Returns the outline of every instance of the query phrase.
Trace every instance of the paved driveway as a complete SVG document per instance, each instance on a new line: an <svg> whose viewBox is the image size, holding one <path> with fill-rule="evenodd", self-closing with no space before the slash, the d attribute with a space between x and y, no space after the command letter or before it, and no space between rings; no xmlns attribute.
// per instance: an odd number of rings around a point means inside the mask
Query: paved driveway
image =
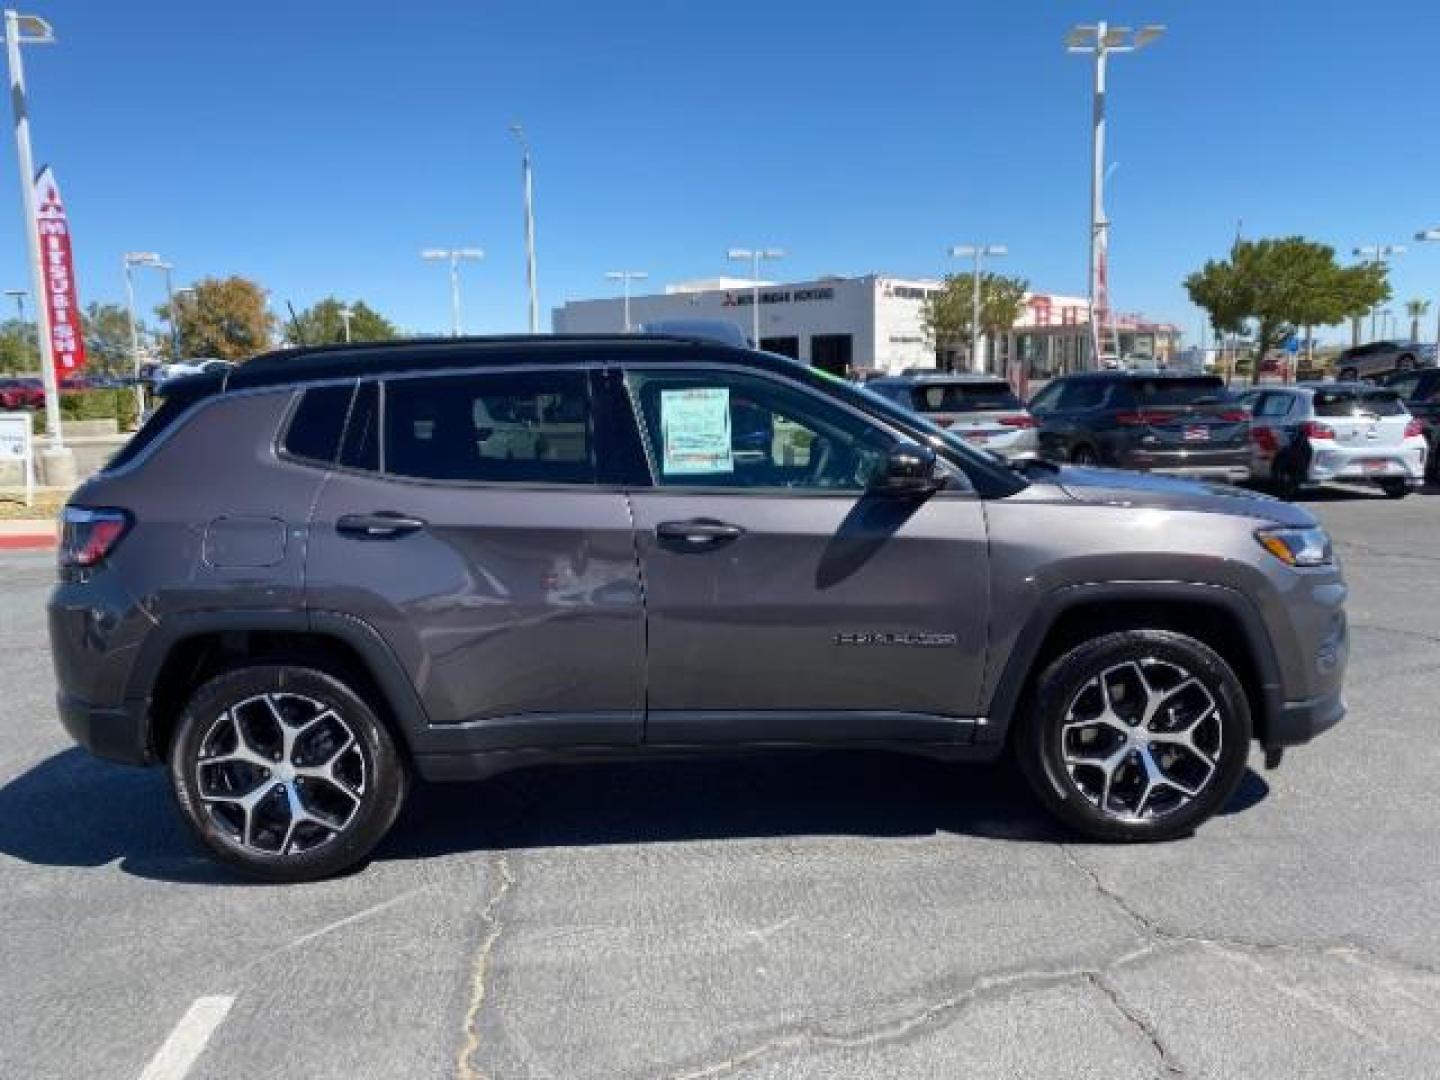
<svg viewBox="0 0 1440 1080"><path fill-rule="evenodd" d="M0 570L0 1077L49 1077L720 1077L1422 1077L1440 1072L1440 496L1404 501L1335 497L1312 503L1336 532L1353 586L1354 651L1347 723L1273 773L1251 773L1227 813L1185 843L1123 848L1063 842L1004 772L864 755L534 771L475 786L423 789L371 867L339 881L289 889L239 883L198 855L178 826L161 774L99 764L68 746L53 717L41 608L51 571L48 557L4 555Z"/></svg>

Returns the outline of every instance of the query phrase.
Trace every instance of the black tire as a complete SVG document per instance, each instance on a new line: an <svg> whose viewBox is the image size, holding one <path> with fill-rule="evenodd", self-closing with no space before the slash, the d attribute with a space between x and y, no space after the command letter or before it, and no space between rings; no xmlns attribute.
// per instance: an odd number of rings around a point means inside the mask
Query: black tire
<svg viewBox="0 0 1440 1080"><path fill-rule="evenodd" d="M168 761L172 788L185 821L214 858L244 874L273 882L309 882L337 874L362 863L391 827L403 803L408 785L406 767L389 732L372 707L336 676L309 667L269 664L233 669L206 682L192 696L178 722ZM309 768L310 773L296 777L280 770L286 728L293 748L285 766ZM251 811L239 798L266 791ZM298 799L302 815L291 812Z"/></svg>
<svg viewBox="0 0 1440 1080"><path fill-rule="evenodd" d="M1182 634L1157 630L1131 630L1106 634L1076 647L1052 662L1038 678L1031 711L1020 719L1015 735L1017 761L1041 803L1066 827L1094 839L1125 842L1166 840L1189 834L1226 804L1244 775L1253 731L1246 694L1230 666L1206 644ZM1181 672L1197 685L1160 692L1161 703L1174 702L1166 715L1172 723L1183 710L1211 718L1194 724L1193 742L1201 742L1213 751L1213 767L1204 772L1211 759L1198 752L1192 757L1168 743L1152 753L1150 735L1161 736L1166 721L1158 718L1149 725L1131 724L1128 736L1116 736L1117 744L1110 757L1122 757L1113 771L1118 780L1126 780L1131 769L1138 778L1142 761L1160 762L1172 754L1164 781L1133 796L1138 806L1125 808L1125 791L1088 792L1086 785L1098 775L1099 759L1065 762L1065 740L1087 731L1062 732L1073 707L1097 692L1102 675L1139 686L1128 673L1133 667L1159 682ZM1186 798L1171 781L1182 775L1194 792ZM1200 708L1202 687L1215 711ZM1108 724L1094 723L1090 726L1114 734ZM1109 799L1109 809L1102 809L1101 799ZM1109 707L1118 714L1118 702Z"/></svg>
<svg viewBox="0 0 1440 1080"><path fill-rule="evenodd" d="M1336 378L1338 382L1353 382L1358 381L1358 373L1356 369L1352 368L1342 368L1337 374Z"/></svg>
<svg viewBox="0 0 1440 1080"><path fill-rule="evenodd" d="M1083 467L1092 467L1098 465L1099 461L1096 451L1090 446L1082 444L1074 447L1070 450L1069 457L1070 464Z"/></svg>
<svg viewBox="0 0 1440 1080"><path fill-rule="evenodd" d="M1388 499L1404 499L1409 493L1409 486L1404 479L1386 479L1379 482L1379 486Z"/></svg>
<svg viewBox="0 0 1440 1080"><path fill-rule="evenodd" d="M1399 357L1397 361L1397 371L1403 373L1413 371L1416 366L1416 356L1409 354L1404 354Z"/></svg>
<svg viewBox="0 0 1440 1080"><path fill-rule="evenodd" d="M1278 497L1289 502L1297 501L1302 491L1302 482L1294 463L1284 456L1278 456L1272 461L1271 478L1271 487Z"/></svg>

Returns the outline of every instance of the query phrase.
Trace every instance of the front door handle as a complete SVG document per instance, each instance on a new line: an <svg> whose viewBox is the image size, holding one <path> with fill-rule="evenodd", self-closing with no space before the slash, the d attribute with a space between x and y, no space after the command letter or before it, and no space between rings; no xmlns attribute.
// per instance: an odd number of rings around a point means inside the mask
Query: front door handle
<svg viewBox="0 0 1440 1080"><path fill-rule="evenodd" d="M343 535L374 539L392 539L420 531L427 527L424 520L392 512L383 511L371 514L353 514L340 517L336 524L337 531Z"/></svg>
<svg viewBox="0 0 1440 1080"><path fill-rule="evenodd" d="M744 530L739 526L710 519L696 519L687 521L662 522L656 526L656 534L661 544L693 550L709 550L731 542L743 535Z"/></svg>

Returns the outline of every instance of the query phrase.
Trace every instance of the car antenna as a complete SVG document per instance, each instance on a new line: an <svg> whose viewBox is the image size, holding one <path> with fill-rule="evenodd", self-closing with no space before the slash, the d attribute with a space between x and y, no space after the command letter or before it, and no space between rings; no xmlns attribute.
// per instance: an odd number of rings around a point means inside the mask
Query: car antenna
<svg viewBox="0 0 1440 1080"><path fill-rule="evenodd" d="M286 305L291 318L293 331L298 345L303 346L309 344L304 340L304 335L298 320L293 304L287 298Z"/></svg>

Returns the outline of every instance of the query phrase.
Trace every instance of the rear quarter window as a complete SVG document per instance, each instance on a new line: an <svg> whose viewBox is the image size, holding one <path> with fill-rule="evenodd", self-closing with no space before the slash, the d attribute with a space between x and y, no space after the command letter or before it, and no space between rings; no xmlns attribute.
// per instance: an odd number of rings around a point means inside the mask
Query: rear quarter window
<svg viewBox="0 0 1440 1080"><path fill-rule="evenodd" d="M321 464L332 465L336 460L354 392L354 383L341 385L316 387L304 391L300 401L294 410L283 441L283 447L286 453L296 458Z"/></svg>
<svg viewBox="0 0 1440 1080"><path fill-rule="evenodd" d="M1019 400L1007 383L997 381L992 383L921 383L912 388L911 393L916 411L949 413L958 412L1015 410L1022 407Z"/></svg>

